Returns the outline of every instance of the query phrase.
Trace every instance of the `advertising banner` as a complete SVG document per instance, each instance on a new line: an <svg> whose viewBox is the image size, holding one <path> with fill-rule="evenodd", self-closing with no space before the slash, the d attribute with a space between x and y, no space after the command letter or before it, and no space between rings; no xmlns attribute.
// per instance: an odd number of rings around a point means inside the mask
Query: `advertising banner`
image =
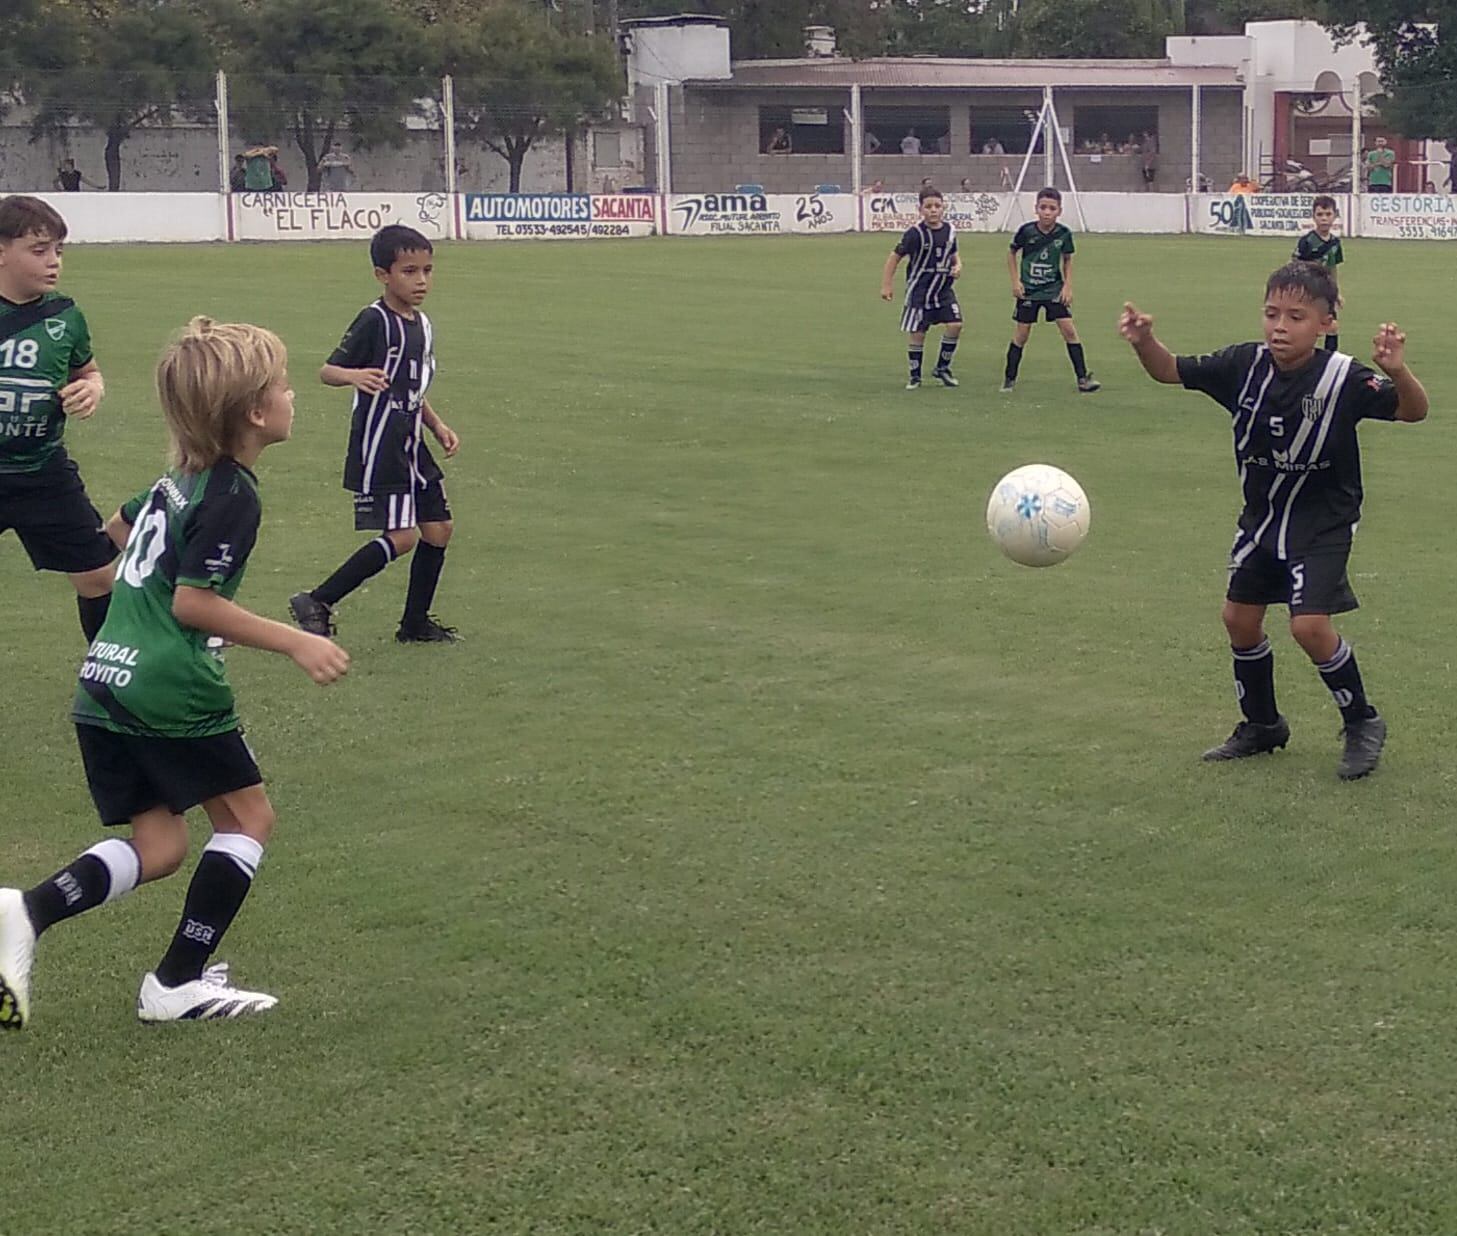
<svg viewBox="0 0 1457 1236"><path fill-rule="evenodd" d="M946 218L961 232L995 232L1011 194L985 192L981 193L950 193L945 196ZM867 195L865 199L864 231L901 232L919 222L921 218L918 195L913 193Z"/></svg>
<svg viewBox="0 0 1457 1236"><path fill-rule="evenodd" d="M1312 204L1315 195L1303 193L1281 194L1262 193L1246 195L1198 195L1192 220L1194 232L1209 233L1299 236L1312 228ZM1337 231L1349 230L1350 197L1346 195L1334 195L1337 205Z"/></svg>
<svg viewBox="0 0 1457 1236"><path fill-rule="evenodd" d="M1397 239L1443 240L1457 239L1457 199L1445 194L1437 195L1370 194L1360 196L1361 235Z"/></svg>
<svg viewBox="0 0 1457 1236"><path fill-rule="evenodd" d="M466 239L574 239L652 235L660 230L659 199L655 194L592 195L559 193L553 194L465 194L464 229Z"/></svg>
<svg viewBox="0 0 1457 1236"><path fill-rule="evenodd" d="M810 234L851 232L856 228L856 201L852 194L812 194L792 195L732 192L713 194L675 195L668 200L667 232L678 235L761 234Z"/></svg>
<svg viewBox="0 0 1457 1236"><path fill-rule="evenodd" d="M311 193L277 192L246 192L231 195L235 239L244 240L300 240L343 239L366 240L384 225L397 224L413 227L433 241L451 237L450 197L444 193L381 194L330 192Z"/></svg>

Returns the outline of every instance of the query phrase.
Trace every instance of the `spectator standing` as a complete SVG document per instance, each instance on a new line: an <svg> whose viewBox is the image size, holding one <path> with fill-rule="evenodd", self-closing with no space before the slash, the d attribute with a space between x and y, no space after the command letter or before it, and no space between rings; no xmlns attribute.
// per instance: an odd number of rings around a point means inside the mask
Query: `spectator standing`
<svg viewBox="0 0 1457 1236"><path fill-rule="evenodd" d="M905 156L919 156L922 152L921 141L912 127L901 140L900 145L901 154Z"/></svg>
<svg viewBox="0 0 1457 1236"><path fill-rule="evenodd" d="M329 150L320 160L321 187L322 191L339 192L347 191L353 178L352 160L350 155L344 152L340 141L334 141Z"/></svg>
<svg viewBox="0 0 1457 1236"><path fill-rule="evenodd" d="M1396 163L1396 152L1388 146L1385 136L1376 136L1374 148L1367 153L1364 160L1367 172L1368 192L1388 194L1394 192L1394 171Z"/></svg>

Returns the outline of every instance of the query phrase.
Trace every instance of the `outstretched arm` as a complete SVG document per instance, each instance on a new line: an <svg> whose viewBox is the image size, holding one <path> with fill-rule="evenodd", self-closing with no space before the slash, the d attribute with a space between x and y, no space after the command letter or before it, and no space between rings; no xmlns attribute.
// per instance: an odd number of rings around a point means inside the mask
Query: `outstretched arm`
<svg viewBox="0 0 1457 1236"><path fill-rule="evenodd" d="M1125 303L1119 322L1119 332L1132 346L1146 372L1157 381L1166 384L1177 384L1181 382L1175 357L1153 334L1153 318L1137 310L1133 303Z"/></svg>

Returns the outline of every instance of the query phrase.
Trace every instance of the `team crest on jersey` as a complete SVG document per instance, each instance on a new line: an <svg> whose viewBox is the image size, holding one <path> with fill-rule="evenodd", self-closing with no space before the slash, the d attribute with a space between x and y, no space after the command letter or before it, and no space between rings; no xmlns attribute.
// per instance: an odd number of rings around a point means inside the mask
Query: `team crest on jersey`
<svg viewBox="0 0 1457 1236"><path fill-rule="evenodd" d="M64 320L56 318L47 318L44 323L44 327L49 338L53 341L59 342L65 335L67 327Z"/></svg>
<svg viewBox="0 0 1457 1236"><path fill-rule="evenodd" d="M1323 398L1313 395L1304 395L1301 404L1302 415L1305 420L1310 421L1318 420L1323 414Z"/></svg>

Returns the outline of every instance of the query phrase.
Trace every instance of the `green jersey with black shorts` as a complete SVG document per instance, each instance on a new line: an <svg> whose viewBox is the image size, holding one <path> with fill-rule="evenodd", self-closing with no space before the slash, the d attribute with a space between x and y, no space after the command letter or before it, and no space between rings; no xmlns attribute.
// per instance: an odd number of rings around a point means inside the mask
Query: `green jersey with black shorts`
<svg viewBox="0 0 1457 1236"><path fill-rule="evenodd" d="M1323 239L1316 230L1312 230L1300 238L1293 256L1296 260L1318 262L1332 270L1344 262L1341 237L1333 234Z"/></svg>
<svg viewBox="0 0 1457 1236"><path fill-rule="evenodd" d="M200 473L168 472L149 490L123 505L122 515L133 527L118 568L109 613L82 666L72 714L74 722L123 734L157 738L203 738L236 730L239 724L221 656L210 647L207 633L182 625L172 614L177 586L211 589L230 601L238 591L262 518L256 478L247 468L227 457Z"/></svg>
<svg viewBox="0 0 1457 1236"><path fill-rule="evenodd" d="M1063 289L1063 258L1075 252L1073 235L1067 227L1059 223L1049 232L1043 232L1035 222L1028 222L1018 229L1011 242L1011 251L1020 253L1019 277L1024 289L1024 300L1036 302L1057 302Z"/></svg>
<svg viewBox="0 0 1457 1236"><path fill-rule="evenodd" d="M0 476L40 472L60 451L66 419L57 392L71 380L72 373L94 359L89 332L84 315L69 298L50 291L36 301L19 304L0 298ZM7 336L6 327L20 321L29 321L23 328Z"/></svg>

